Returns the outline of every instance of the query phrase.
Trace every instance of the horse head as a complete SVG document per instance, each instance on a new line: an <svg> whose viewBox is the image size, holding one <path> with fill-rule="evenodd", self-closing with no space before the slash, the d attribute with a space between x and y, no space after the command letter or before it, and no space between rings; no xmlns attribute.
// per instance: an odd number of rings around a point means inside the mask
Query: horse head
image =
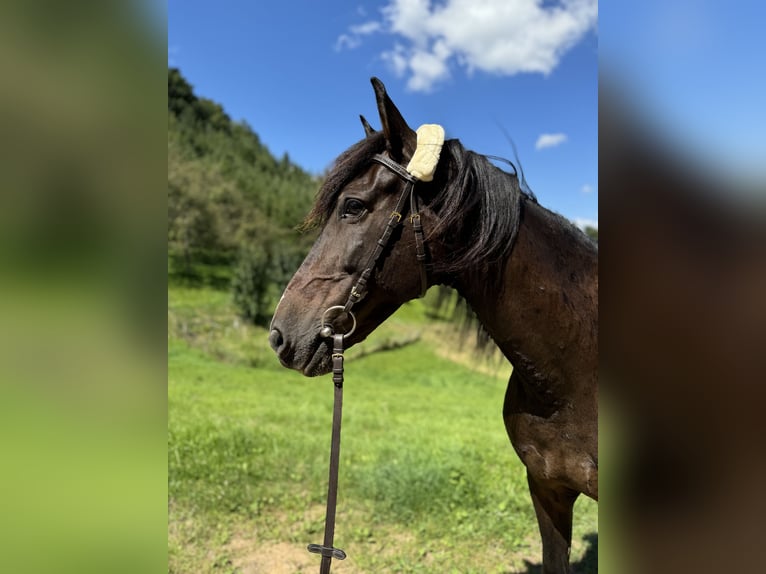
<svg viewBox="0 0 766 574"><path fill-rule="evenodd" d="M319 227L321 231L310 252L287 286L272 319L269 341L283 365L300 371L308 377L328 373L331 367L331 332L346 333L345 344L347 348L363 340L404 303L422 294L427 286L423 240L417 231L435 217L427 206L439 182L429 182L433 172L439 151L433 141L419 148L420 139L439 138L433 134L433 126L421 133L411 129L389 97L381 81L372 78L382 130L376 132L362 116L366 137L339 156L317 196L316 204L307 219L307 224ZM412 161L419 164L408 172L403 166ZM418 162L425 155L425 168ZM416 209L420 201L424 209Z"/></svg>

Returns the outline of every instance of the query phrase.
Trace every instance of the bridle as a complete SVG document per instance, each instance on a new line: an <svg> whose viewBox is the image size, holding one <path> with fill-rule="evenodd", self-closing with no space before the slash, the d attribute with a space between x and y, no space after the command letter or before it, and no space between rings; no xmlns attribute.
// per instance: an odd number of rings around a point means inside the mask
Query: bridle
<svg viewBox="0 0 766 574"><path fill-rule="evenodd" d="M424 296L428 286L427 279L425 241L418 205L418 197L415 191L415 185L419 180L409 173L404 167L382 154L375 154L372 160L388 168L406 182L404 189L401 194L384 230L369 258L359 278L351 290L347 300L342 307L343 312L349 313L352 306L358 303L367 293L367 283L375 268L395 229L402 220L404 210L409 198L410 214L409 218L412 224L415 235L416 258L419 264L421 283L420 297Z"/></svg>
<svg viewBox="0 0 766 574"><path fill-rule="evenodd" d="M404 167L382 154L377 154L371 159L392 171L406 182L404 189L401 194L382 234L369 257L363 271L351 290L345 304L330 307L322 314L320 336L333 339L332 367L334 388L334 400L326 516L323 545L313 544L308 545L309 552L321 554L320 574L329 574L332 559L344 560L347 554L342 550L333 547L336 511L342 410L342 396L344 377L344 338L350 336L356 330L356 319L350 309L367 295L367 284L383 252L390 242L393 232L400 223L409 200L410 218L415 236L416 258L419 263L421 284L420 297L424 296L428 286L426 263L427 256L415 185L419 180L407 171ZM336 333L327 315L336 311L347 314L352 319L352 327L345 333Z"/></svg>

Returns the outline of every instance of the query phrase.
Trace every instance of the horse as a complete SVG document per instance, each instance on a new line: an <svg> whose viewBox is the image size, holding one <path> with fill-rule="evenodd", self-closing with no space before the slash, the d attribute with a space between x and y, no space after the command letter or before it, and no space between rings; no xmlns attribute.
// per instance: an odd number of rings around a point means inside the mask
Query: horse
<svg viewBox="0 0 766 574"><path fill-rule="evenodd" d="M371 78L382 129L374 130L362 115L365 137L340 155L317 193L316 201L304 224L321 230L311 250L286 287L272 319L268 338L282 365L310 377L326 374L332 369L332 330L346 332L347 348L363 340L404 303L419 296L432 285L453 287L470 307L482 327L513 367L504 400L503 417L509 439L524 466L542 541L542 573L557 574L569 572L573 506L580 493L598 500L598 249L595 243L569 221L541 206L520 182L518 174L501 170L485 156L465 149L458 139L443 140L432 174L416 179L404 166L418 151L419 133L410 128L378 78Z"/></svg>

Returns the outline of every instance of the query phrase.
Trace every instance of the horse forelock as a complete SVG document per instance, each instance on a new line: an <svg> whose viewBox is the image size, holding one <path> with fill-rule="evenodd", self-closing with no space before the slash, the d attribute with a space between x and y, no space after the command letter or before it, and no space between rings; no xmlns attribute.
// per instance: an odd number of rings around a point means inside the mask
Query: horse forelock
<svg viewBox="0 0 766 574"><path fill-rule="evenodd" d="M340 193L345 186L371 166L373 156L385 150L385 139L382 132L376 132L353 145L341 154L334 162L325 180L317 192L314 206L305 219L301 227L307 229L318 227L325 223L333 211Z"/></svg>

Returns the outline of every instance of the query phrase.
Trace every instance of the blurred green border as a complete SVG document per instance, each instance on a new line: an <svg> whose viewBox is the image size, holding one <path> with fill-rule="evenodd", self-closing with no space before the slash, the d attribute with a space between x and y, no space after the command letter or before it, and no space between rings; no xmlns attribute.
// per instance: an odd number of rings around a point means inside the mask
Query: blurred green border
<svg viewBox="0 0 766 574"><path fill-rule="evenodd" d="M0 450L3 454L3 470L0 474L0 572L159 572L167 570L166 363L166 71L164 6L109 1L95 2L13 1L0 4L0 259Z"/></svg>

